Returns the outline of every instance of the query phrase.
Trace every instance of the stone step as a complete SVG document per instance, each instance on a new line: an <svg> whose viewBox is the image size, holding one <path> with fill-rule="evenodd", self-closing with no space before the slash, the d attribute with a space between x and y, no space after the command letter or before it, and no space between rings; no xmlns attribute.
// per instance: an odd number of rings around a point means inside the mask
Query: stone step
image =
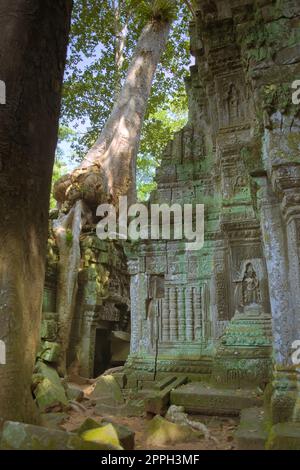
<svg viewBox="0 0 300 470"><path fill-rule="evenodd" d="M170 402L170 398L171 394L176 388L181 386L187 382L187 377L178 377L174 376L173 379L165 380L164 384L165 384L164 388L160 389L161 384L158 383L158 389L149 394L147 398L145 398L145 410L148 415L158 415L162 414L166 411L168 406Z"/></svg>
<svg viewBox="0 0 300 470"><path fill-rule="evenodd" d="M159 381L158 382L154 382L154 389L158 391L160 391L167 387L169 385L177 379L177 377L175 376L168 376L166 377L165 377Z"/></svg>
<svg viewBox="0 0 300 470"><path fill-rule="evenodd" d="M268 437L269 421L266 412L263 408L253 407L241 411L241 417L240 424L235 434L235 438L237 442L239 450L264 450L266 442Z"/></svg>
<svg viewBox="0 0 300 470"><path fill-rule="evenodd" d="M270 432L266 446L266 450L300 450L300 423L296 422L287 422L285 423L279 423L273 426Z"/></svg>
<svg viewBox="0 0 300 470"><path fill-rule="evenodd" d="M171 404L184 407L186 412L201 414L227 416L238 416L242 410L246 408L262 406L263 402L262 396L259 396L255 390L243 389L233 389L217 388L201 382L191 382L176 389L171 392Z"/></svg>

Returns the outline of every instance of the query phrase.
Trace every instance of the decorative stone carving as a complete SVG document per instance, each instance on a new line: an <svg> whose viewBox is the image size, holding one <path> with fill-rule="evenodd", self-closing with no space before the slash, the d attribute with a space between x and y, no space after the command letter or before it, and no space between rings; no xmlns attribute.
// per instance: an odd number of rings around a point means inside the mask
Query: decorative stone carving
<svg viewBox="0 0 300 470"><path fill-rule="evenodd" d="M220 127L223 128L240 125L244 122L247 115L247 106L245 96L245 90L243 73L241 71L237 71L234 75L228 75L220 77L217 82L218 94L219 119Z"/></svg>
<svg viewBox="0 0 300 470"><path fill-rule="evenodd" d="M261 296L259 284L256 273L253 267L252 263L247 263L244 275L242 282L242 306L246 306L254 304L261 304Z"/></svg>
<svg viewBox="0 0 300 470"><path fill-rule="evenodd" d="M183 131L183 157L184 161L192 160L193 158L193 128L188 126L186 126Z"/></svg>
<svg viewBox="0 0 300 470"><path fill-rule="evenodd" d="M222 337L217 351L212 374L213 382L220 385L225 385L238 388L242 386L254 387L258 385L263 386L267 383L271 376L272 368L272 360L271 356L272 346L272 337L271 318L269 314L265 314L258 305L246 306L243 314L237 312L229 324Z"/></svg>
<svg viewBox="0 0 300 470"><path fill-rule="evenodd" d="M164 277L155 275L151 275L149 279L148 297L147 304L147 313L148 329L150 336L150 340L152 349L155 349L158 340L161 334L160 330L160 326L161 318L163 310L163 306L162 300L165 296L165 284Z"/></svg>
<svg viewBox="0 0 300 470"><path fill-rule="evenodd" d="M292 75L297 72L300 78L298 37L294 30L300 12L294 1L278 2L277 8L271 8L272 2L198 0L196 18L192 25L192 49L196 59L186 83L189 100L189 121L168 146L157 174L158 191L154 194L173 202L205 203L205 244L199 252L183 253L180 245L166 243L167 258L159 245L152 244L145 256L148 275L165 275L165 296L162 300L161 329L156 356L150 354L146 356L140 347L130 362L133 371L190 371L213 371L213 381L222 386L262 386L270 379L272 370L271 353L273 348L275 361L282 367L282 377L274 382L274 409L278 410L283 393L281 388L290 365L292 339L300 333L299 309L300 305L300 268L299 227L300 213L299 108L290 105ZM293 402L297 393L294 383L287 395ZM133 311L141 318L143 306L141 302ZM286 90L278 81L279 75L285 83Z"/></svg>

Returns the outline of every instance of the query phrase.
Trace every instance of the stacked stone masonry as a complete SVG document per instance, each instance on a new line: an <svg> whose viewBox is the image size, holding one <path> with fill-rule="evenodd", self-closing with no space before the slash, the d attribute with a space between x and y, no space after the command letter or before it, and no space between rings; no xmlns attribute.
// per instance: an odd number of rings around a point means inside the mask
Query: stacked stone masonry
<svg viewBox="0 0 300 470"><path fill-rule="evenodd" d="M131 351L127 364L127 373L146 380L164 373L186 373L193 381L205 376L223 386L259 386L263 389L270 380L273 386L269 401L274 422L299 420L299 370L291 361L293 340L300 339L300 123L299 106L292 104L292 82L300 78L300 3L294 0L218 0L212 1L198 0L195 17L190 27L191 51L195 60L186 83L189 100L189 116L187 124L168 145L157 173L157 190L152 192L150 202L159 204L188 203L205 204L205 243L200 251L186 251L183 241L148 241L140 243L138 254L133 255L128 263L131 276Z"/></svg>

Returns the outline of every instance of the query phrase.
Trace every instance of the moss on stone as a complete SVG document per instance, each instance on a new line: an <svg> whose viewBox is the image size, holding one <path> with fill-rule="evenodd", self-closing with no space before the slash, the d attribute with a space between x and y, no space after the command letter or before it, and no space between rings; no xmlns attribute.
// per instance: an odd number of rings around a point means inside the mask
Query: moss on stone
<svg viewBox="0 0 300 470"><path fill-rule="evenodd" d="M300 450L300 423L279 423L272 427L271 431L268 438L266 445L266 450Z"/></svg>
<svg viewBox="0 0 300 470"><path fill-rule="evenodd" d="M195 431L191 428L189 426L177 424L172 423L160 416L156 416L148 423L147 434L147 445L162 446L168 444L174 444L182 442L197 440L203 437L203 434Z"/></svg>
<svg viewBox="0 0 300 470"><path fill-rule="evenodd" d="M300 107L292 103L292 91L290 83L283 83L279 84L273 84L267 85L262 88L262 100L263 106L270 114L275 111L278 110L284 114L289 112L290 114L295 115L299 112Z"/></svg>
<svg viewBox="0 0 300 470"><path fill-rule="evenodd" d="M5 450L116 450L120 448L109 443L84 441L76 434L55 429L50 429L43 427L30 425L17 422L9 422L9 421L4 424L0 444L0 449Z"/></svg>
<svg viewBox="0 0 300 470"><path fill-rule="evenodd" d="M107 424L107 425L92 429L86 431L81 434L81 438L85 441L89 442L93 442L97 444L102 444L112 446L118 449L123 450L123 448L121 447L117 432L114 427L111 423Z"/></svg>

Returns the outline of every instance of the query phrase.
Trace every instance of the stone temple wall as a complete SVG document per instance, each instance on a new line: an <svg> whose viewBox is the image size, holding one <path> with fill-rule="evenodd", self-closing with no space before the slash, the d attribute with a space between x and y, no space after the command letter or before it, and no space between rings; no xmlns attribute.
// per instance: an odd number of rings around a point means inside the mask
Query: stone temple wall
<svg viewBox="0 0 300 470"><path fill-rule="evenodd" d="M99 375L112 364L118 365L125 362L129 351L130 329L130 316L129 283L124 247L118 242L102 241L97 238L94 227L86 227L81 237L81 264L78 276L78 290L76 300L76 309L71 331L70 344L67 361L72 370L84 377L93 377ZM58 259L58 251L50 229L43 306L43 317L41 333L41 346L38 357L55 366L60 348L56 341L59 324L56 306L57 301Z"/></svg>
<svg viewBox="0 0 300 470"><path fill-rule="evenodd" d="M212 372L224 383L247 377L247 368L251 369L247 380L255 384L270 380L273 366L274 376L272 402L274 417L284 408L287 420L294 413L299 381L297 370L291 362L292 342L300 337L300 126L299 106L292 104L292 82L300 77L300 3L295 0L276 1L268 0L197 1L197 17L190 27L191 49L195 62L186 83L189 100L189 118L187 124L168 145L157 173L157 190L151 194L151 203L201 203L205 205L205 244L200 251L187 251L181 241L149 241L140 244L138 252L128 261L131 280L131 352L127 365L127 372L141 380L147 380L165 373L184 373L195 378L209 377ZM241 347L241 361L221 361L222 354L230 354L224 345L224 338L228 346ZM227 373L223 375L222 367L227 367Z"/></svg>

